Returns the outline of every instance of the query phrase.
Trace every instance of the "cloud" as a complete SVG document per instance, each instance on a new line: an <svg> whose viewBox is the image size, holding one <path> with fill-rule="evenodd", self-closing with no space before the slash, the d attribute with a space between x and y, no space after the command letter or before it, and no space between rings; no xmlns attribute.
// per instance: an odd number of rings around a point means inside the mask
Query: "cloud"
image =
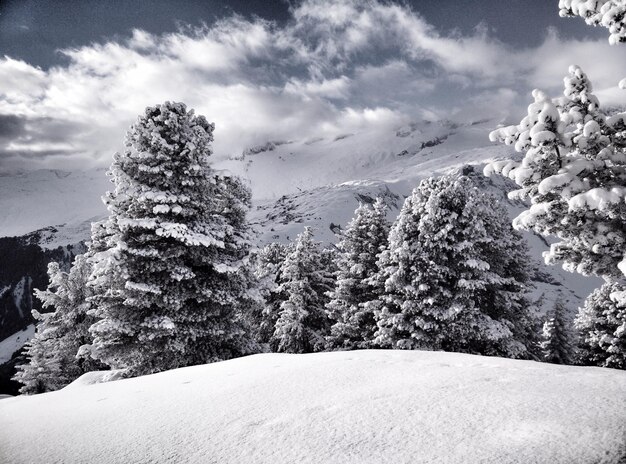
<svg viewBox="0 0 626 464"><path fill-rule="evenodd" d="M215 157L237 154L249 146L272 140L334 136L380 126L393 127L418 118L448 117L461 119L521 117L533 87L541 87L557 96L569 64L578 63L589 73L604 104L623 103L626 92L617 91L617 81L626 74L626 47L611 47L604 41L563 40L550 31L538 47L516 49L491 37L484 27L468 35L443 35L407 6L372 0L307 0L291 8L292 20L280 25L259 19L225 18L211 26L182 29L176 33L157 35L135 29L128 38L62 50L68 63L45 70L9 57L0 58L0 165L32 167L80 167L109 164L113 152L123 148L124 133L146 106L169 100L182 101L216 123Z"/></svg>

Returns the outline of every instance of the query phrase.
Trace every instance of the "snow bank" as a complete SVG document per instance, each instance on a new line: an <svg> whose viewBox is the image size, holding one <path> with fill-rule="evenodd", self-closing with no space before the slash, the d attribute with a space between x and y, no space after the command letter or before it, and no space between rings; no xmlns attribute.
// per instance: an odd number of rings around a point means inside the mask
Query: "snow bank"
<svg viewBox="0 0 626 464"><path fill-rule="evenodd" d="M564 367L538 363L438 352L358 351L303 355L263 354L220 363L175 370L146 377L71 388L38 396L3 399L0 403L0 462L22 463L39 462L143 463L147 462L196 463L525 463L613 463L626 453L626 372L597 368Z"/></svg>

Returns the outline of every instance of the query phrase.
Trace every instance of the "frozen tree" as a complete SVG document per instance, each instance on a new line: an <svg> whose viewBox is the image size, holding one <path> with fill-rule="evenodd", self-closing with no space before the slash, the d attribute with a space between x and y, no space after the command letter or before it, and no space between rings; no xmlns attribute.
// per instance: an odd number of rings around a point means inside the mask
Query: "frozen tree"
<svg viewBox="0 0 626 464"><path fill-rule="evenodd" d="M615 282L607 282L588 297L583 307L576 318L575 323L581 334L580 343L580 359L582 363L622 369L626 369L626 285Z"/></svg>
<svg viewBox="0 0 626 464"><path fill-rule="evenodd" d="M543 358L546 362L558 364L572 364L575 357L575 352L573 344L573 334L570 326L571 322L567 315L567 311L562 299L558 298L555 303L554 308L549 314L543 326L541 347Z"/></svg>
<svg viewBox="0 0 626 464"><path fill-rule="evenodd" d="M280 306L285 299L279 288L282 275L282 265L287 255L293 251L290 245L279 243L271 243L254 252L251 257L251 264L255 278L258 280L260 293L263 300L262 306L258 312L253 315L257 341L264 344L269 342L275 329L275 325L280 313Z"/></svg>
<svg viewBox="0 0 626 464"><path fill-rule="evenodd" d="M498 172L515 180L521 188L509 194L514 198L529 199L532 205L514 220L514 227L535 231L543 235L555 235L560 239L545 255L547 263L562 261L567 270L603 276L620 277L620 266L624 266L626 239L626 146L623 132L626 128L626 113L607 117L600 111L589 81L581 69L573 65L566 79L564 97L553 101L540 91L534 90L535 102L529 106L527 115L519 125L502 128L491 133L491 139L514 145L517 151L526 152L522 162L500 161L490 164L485 171L487 175Z"/></svg>
<svg viewBox="0 0 626 464"><path fill-rule="evenodd" d="M404 349L437 349L514 357L531 357L535 351L529 305L524 295L528 284L528 256L521 237L509 227L506 212L495 199L479 191L468 176L451 175L423 180L406 201L390 232L388 248L380 256L378 263L385 288L378 320L377 342L380 346Z"/></svg>
<svg viewBox="0 0 626 464"><path fill-rule="evenodd" d="M325 339L330 325L324 307L328 300L326 293L332 289L332 275L328 268L328 261L320 249L320 244L313 240L313 234L310 226L306 228L297 238L292 252L287 255L281 267L281 282L277 290L285 298L280 305L279 312L271 342L273 351L295 353L303 353L323 350L325 346Z"/></svg>
<svg viewBox="0 0 626 464"><path fill-rule="evenodd" d="M338 256L335 288L329 295L331 299L327 305L327 310L329 317L333 323L328 341L329 348L352 349L366 348L370 346L377 328L373 307L369 302L379 300L381 295L380 287L372 277L378 273L377 255L386 248L389 226L386 216L387 207L380 197L372 206L361 204L355 212L355 216L347 226L338 245Z"/></svg>
<svg viewBox="0 0 626 464"><path fill-rule="evenodd" d="M609 30L609 43L614 44L622 42L626 42L626 2L623 0L559 0L560 15L564 17L579 16L586 20L587 24L595 26L603 26Z"/></svg>
<svg viewBox="0 0 626 464"><path fill-rule="evenodd" d="M95 287L105 289L93 299L97 307L93 314L100 320L91 327L94 340L91 349L92 356L130 376L151 373L173 368L231 358L253 350L245 330L239 308L249 307L249 275L240 268L249 250L248 230L245 217L250 198L249 190L235 178L218 174L209 167L214 126L182 104L168 102L147 109L127 133L125 153L116 155L110 171L116 189L104 198L110 213L109 224L115 246L101 253L93 275Z"/></svg>
<svg viewBox="0 0 626 464"><path fill-rule="evenodd" d="M49 284L46 290L35 290L36 297L41 300L43 308L52 308L53 312L43 313L34 310L33 315L38 322L35 337L28 342L26 351L27 363L18 367L18 371L14 379L24 385L19 392L26 394L39 393L56 390L70 383L84 373L103 367L88 357L77 356L81 347L91 342L89 327L95 321L88 315L90 290L86 285L91 270L85 255L77 255L69 272L62 272L57 262L50 263L48 267Z"/></svg>
<svg viewBox="0 0 626 464"><path fill-rule="evenodd" d="M558 240L545 255L547 263L562 262L565 269L583 274L603 277L611 285L624 285L626 271L626 113L606 114L601 110L589 80L579 67L571 66L565 81L564 97L551 99L537 89L532 93L536 101L529 106L528 114L519 125L501 128L491 133L490 139L516 145L515 150L526 153L521 163L496 162L486 168L486 174L498 172L515 180L521 188L512 195L529 199L532 206L514 221L515 227L533 230L541 234L558 236ZM610 33L609 41L613 44L625 41L626 2L619 0L561 0L559 4L562 16L582 16L589 24L607 27ZM602 320L604 310L598 303L611 301L618 306L626 305L626 301L614 300L625 297L623 292L613 292L613 300L593 294L583 310L585 319L590 320L592 308L599 312L595 316ZM626 88L626 78L620 82L620 87ZM599 344L602 337L591 337ZM605 333L606 338L614 337L612 333Z"/></svg>

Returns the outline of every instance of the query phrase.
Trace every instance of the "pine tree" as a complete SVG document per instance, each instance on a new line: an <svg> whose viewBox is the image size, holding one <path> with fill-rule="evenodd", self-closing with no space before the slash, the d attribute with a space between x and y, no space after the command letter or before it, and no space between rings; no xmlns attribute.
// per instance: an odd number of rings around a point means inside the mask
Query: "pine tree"
<svg viewBox="0 0 626 464"><path fill-rule="evenodd" d="M350 349L366 348L371 346L377 327L373 308L370 302L379 300L381 294L380 287L372 277L378 273L377 255L386 248L389 226L386 216L387 207L380 197L372 206L361 204L355 212L355 217L347 226L338 245L338 256L335 288L329 295L331 299L327 305L327 312L333 324L327 341L329 348Z"/></svg>
<svg viewBox="0 0 626 464"><path fill-rule="evenodd" d="M591 83L579 67L571 66L569 75L565 80L565 98L551 100L542 91L534 91L535 102L529 106L528 114L519 125L499 129L491 133L491 139L514 145L516 150L527 153L521 163L506 161L495 162L486 168L486 175L499 172L515 180L522 187L510 195L522 199L530 198L531 206L514 220L514 227L522 229L533 230L544 235L557 235L560 241L552 245L545 258L548 263L562 261L566 269L588 275L615 277L622 275L619 268L625 257L626 235L626 203L626 145L621 134L625 129L626 114L605 117L599 109L597 98L592 93Z"/></svg>
<svg viewBox="0 0 626 464"><path fill-rule="evenodd" d="M626 5L623 0L559 0L560 16L565 17L579 16L586 20L587 24L595 26L602 26L608 29L610 33L609 40L610 44L616 44L622 42L626 42Z"/></svg>
<svg viewBox="0 0 626 464"><path fill-rule="evenodd" d="M528 281L528 257L521 237L508 227L506 211L490 196L479 192L468 176L451 175L423 180L406 201L390 232L388 249L381 254L378 264L385 287L379 319L376 342L382 346L404 349L437 349L514 357L530 357L534 351L532 335L528 333L530 316L525 291Z"/></svg>
<svg viewBox="0 0 626 464"><path fill-rule="evenodd" d="M57 262L50 263L48 267L49 284L46 290L35 290L36 297L42 301L43 308L53 308L52 312L42 314L33 309L33 315L38 322L35 337L28 342L26 352L28 363L18 367L18 371L14 379L25 385L19 391L24 394L39 393L56 390L65 386L86 372L103 367L88 357L78 356L81 347L91 342L89 327L95 321L88 315L90 290L86 285L91 269L85 255L77 255L69 272L62 272Z"/></svg>
<svg viewBox="0 0 626 464"><path fill-rule="evenodd" d="M182 104L168 102L147 109L127 134L125 153L116 155L110 171L116 189L106 197L114 246L104 252L94 274L95 286L105 289L93 299L98 308L93 312L100 320L90 328L94 337L92 356L130 376L146 374L173 368L227 359L250 352L254 347L249 341L239 309L248 305L250 284L240 266L249 249L248 230L244 217L250 200L249 190L235 178L216 174L209 165L214 126Z"/></svg>
<svg viewBox="0 0 626 464"><path fill-rule="evenodd" d="M256 327L256 338L259 343L264 344L269 343L275 329L275 325L280 313L280 305L285 299L279 289L280 282L282 277L282 265L287 255L293 251L290 245L279 243L271 243L257 251L252 255L251 264L255 278L259 281L259 289L263 302L259 312L253 316L254 322L254 327Z"/></svg>
<svg viewBox="0 0 626 464"><path fill-rule="evenodd" d="M567 311L562 299L558 298L555 303L553 311L549 315L543 326L541 346L544 361L556 364L572 364L575 358L575 351L573 345L573 335L570 326L571 322L567 319Z"/></svg>
<svg viewBox="0 0 626 464"><path fill-rule="evenodd" d="M332 275L328 268L328 259L324 259L319 243L313 241L313 234L310 227L305 227L304 231L297 237L293 251L287 255L282 265L281 283L277 290L284 295L285 300L280 304L280 311L270 343L274 351L293 353L304 353L323 350L325 346L325 337L328 333L330 322L326 315L324 307L328 300L326 293L332 289Z"/></svg>
<svg viewBox="0 0 626 464"><path fill-rule="evenodd" d="M530 199L531 207L514 220L514 227L537 231L543 235L553 235L560 238L545 255L547 263L562 262L565 269L585 275L597 275L617 285L626 285L626 141L623 135L626 128L626 113L607 115L600 109L598 99L593 95L591 82L578 66L571 66L565 81L564 97L552 100L538 90L533 91L535 102L529 106L528 114L519 125L497 129L489 136L493 140L515 145L515 150L526 153L521 163L496 162L486 168L486 175L497 172L514 179L522 188L512 195ZM604 26L610 30L610 43L614 44L626 41L626 7L621 0L599 0L591 2L579 0L561 0L559 4L562 16L582 16L588 24ZM612 302L619 306L626 305L626 301L617 301L599 297L601 290L591 295L579 318L594 319L589 313L594 307L597 312L595 319L602 319L604 309L598 305L598 301ZM623 298L626 294L613 291L614 298ZM626 78L618 85L626 89ZM602 337L590 337L600 344ZM608 339L613 338L613 333L605 333ZM601 355L598 362L603 363Z"/></svg>
<svg viewBox="0 0 626 464"><path fill-rule="evenodd" d="M626 285L616 282L607 282L589 296L575 319L575 325L581 333L579 355L581 363L621 369L626 369Z"/></svg>

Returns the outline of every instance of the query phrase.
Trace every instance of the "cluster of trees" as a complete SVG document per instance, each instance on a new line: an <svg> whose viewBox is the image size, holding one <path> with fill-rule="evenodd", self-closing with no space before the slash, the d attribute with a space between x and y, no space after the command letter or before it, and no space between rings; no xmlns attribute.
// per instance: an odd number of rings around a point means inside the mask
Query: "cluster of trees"
<svg viewBox="0 0 626 464"><path fill-rule="evenodd" d="M55 390L91 369L118 369L129 377L265 351L300 353L325 350L382 347L405 349L439 349L526 358L536 356L537 346L525 291L528 281L527 256L518 236L506 221L506 212L476 187L468 175L455 174L423 181L408 199L393 226L387 222L387 208L381 199L370 205L360 205L336 248L323 248L307 227L291 245L274 243L250 254L250 235L245 219L251 193L237 178L217 174L209 165L213 126L178 102L149 107L127 134L125 153L116 155L110 172L115 188L104 197L110 213L107 220L94 224L87 254L77 257L71 270L63 273L54 262L49 266L50 286L36 295L54 312L36 315L40 321L36 335L28 346L29 363L20 367L16 379L23 383L22 393Z"/></svg>
<svg viewBox="0 0 626 464"><path fill-rule="evenodd" d="M51 312L35 315L39 322L36 335L27 346L28 363L20 367L15 378L23 384L22 393L34 393L58 389L89 370L112 368L132 376L225 359L265 350L294 353L341 349L378 348L443 350L570 363L574 361L573 339L563 302L557 301L540 337L533 306L526 295L530 277L527 252L520 235L509 225L505 209L478 188L470 175L459 173L424 180L407 198L395 222L389 225L383 200L359 207L336 248L323 248L307 227L292 244L273 243L253 253L245 216L251 192L237 178L218 173L209 166L214 126L179 103L167 103L148 108L127 133L125 153L116 155L110 171L115 188L104 197L110 213L108 220L93 225L88 253L78 257L67 274L54 263L49 266L50 286L36 295ZM573 66L565 82L564 98L552 99L538 90L521 124L494 130L490 139L513 145L526 155L521 163L495 162L486 168L486 174L500 173L515 180L520 187L512 196L530 200L531 207L514 220L514 227L560 238L545 256L548 263L561 262L571 271L603 277L607 283L591 295L574 322L580 334L579 362L626 369L626 113L609 115L601 110L588 79L579 67ZM560 0L561 14L583 16L588 22L609 28L613 43L626 41L623 3L617 0L594 1Z"/></svg>
<svg viewBox="0 0 626 464"><path fill-rule="evenodd" d="M507 214L494 198L480 190L468 175L454 174L424 180L406 200L398 217L392 225L388 223L386 206L380 198L372 205L360 205L334 251L326 251L334 256L333 260L324 259L324 250L313 241L310 229L306 229L292 245L269 244L256 255L256 273L264 278L264 292L271 303L265 306L259 325L265 328L260 343L267 342L272 350L298 353L321 350L375 348L442 350L520 358L540 358L540 350L533 306L526 296L529 283L529 259L521 237L508 223Z"/></svg>

